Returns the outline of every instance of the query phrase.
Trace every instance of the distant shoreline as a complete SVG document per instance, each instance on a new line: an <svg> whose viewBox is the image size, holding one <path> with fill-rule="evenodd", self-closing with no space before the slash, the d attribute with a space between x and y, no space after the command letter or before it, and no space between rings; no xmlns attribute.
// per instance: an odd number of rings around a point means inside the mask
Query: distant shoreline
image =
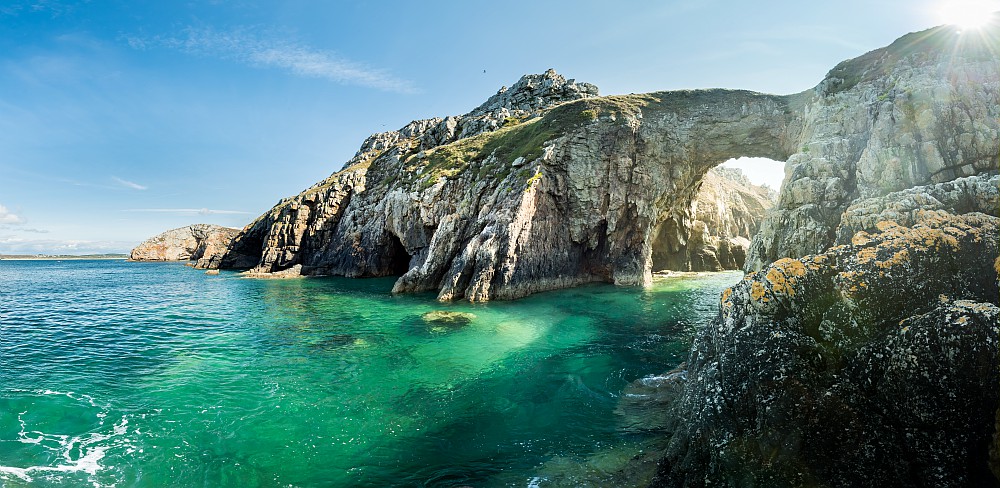
<svg viewBox="0 0 1000 488"><path fill-rule="evenodd" d="M109 260L126 259L129 257L125 254L97 254L93 255L0 255L0 260L60 260Z"/></svg>

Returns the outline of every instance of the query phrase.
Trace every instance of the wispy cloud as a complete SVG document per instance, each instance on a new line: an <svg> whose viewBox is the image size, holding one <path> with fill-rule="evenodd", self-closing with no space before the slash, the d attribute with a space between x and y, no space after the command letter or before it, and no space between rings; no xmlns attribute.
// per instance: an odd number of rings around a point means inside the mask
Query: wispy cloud
<svg viewBox="0 0 1000 488"><path fill-rule="evenodd" d="M18 237L0 236L0 253L5 254L65 254L70 255L112 253L126 253L135 243L116 241L61 240L55 239L26 239Z"/></svg>
<svg viewBox="0 0 1000 488"><path fill-rule="evenodd" d="M119 184L126 187L137 190L147 190L148 187L131 181L125 180L116 176L111 176L112 179Z"/></svg>
<svg viewBox="0 0 1000 488"><path fill-rule="evenodd" d="M122 210L128 212L139 212L162 213L188 214L207 215L251 215L250 212L231 210L223 210L203 208L199 209L189 208L150 208L148 209L128 209Z"/></svg>
<svg viewBox="0 0 1000 488"><path fill-rule="evenodd" d="M277 68L300 76L326 79L339 83L363 86L399 93L412 93L416 91L410 82L395 77L384 70L373 68L360 63L345 59L332 52L320 50L289 40L260 34L246 28L221 32L208 28L187 27L176 36L146 38L128 35L123 39L132 48L142 50L154 47L165 47L196 55L220 58L260 68Z"/></svg>
<svg viewBox="0 0 1000 488"><path fill-rule="evenodd" d="M24 219L15 214L11 212L4 206L0 204L0 224L6 225L24 224Z"/></svg>

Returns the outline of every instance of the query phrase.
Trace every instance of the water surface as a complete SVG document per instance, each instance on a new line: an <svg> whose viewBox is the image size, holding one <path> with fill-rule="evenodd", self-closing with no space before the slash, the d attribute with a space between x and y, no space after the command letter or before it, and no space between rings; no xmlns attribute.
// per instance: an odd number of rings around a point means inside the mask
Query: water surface
<svg viewBox="0 0 1000 488"><path fill-rule="evenodd" d="M582 486L620 482L613 471L648 448L657 434L624 430L614 407L628 382L667 371L684 359L692 328L715 315L719 292L739 279L739 272L668 279L647 290L598 285L540 294L513 302L440 304L430 295L391 296L392 279L338 279L251 280L228 272L213 277L178 264L106 261L1 261L0 266L0 486ZM472 313L474 317L464 328L427 323L422 314L437 310Z"/></svg>

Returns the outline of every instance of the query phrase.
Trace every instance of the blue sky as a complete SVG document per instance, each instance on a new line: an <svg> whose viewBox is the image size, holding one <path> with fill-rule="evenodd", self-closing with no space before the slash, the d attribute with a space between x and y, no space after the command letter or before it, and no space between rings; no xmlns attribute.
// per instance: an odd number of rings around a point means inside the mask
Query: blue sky
<svg viewBox="0 0 1000 488"><path fill-rule="evenodd" d="M936 2L908 1L773 2L701 1L605 1L304 2L193 1L185 2L95 1L6 1L0 2L0 253L59 253L124 252L142 240L170 228L201 222L241 227L284 197L293 195L340 168L370 133L398 128L414 119L464 113L521 75L553 68L565 76L596 84L603 94L635 93L670 89L726 87L785 94L812 88L835 63L885 45L901 35L942 23Z"/></svg>

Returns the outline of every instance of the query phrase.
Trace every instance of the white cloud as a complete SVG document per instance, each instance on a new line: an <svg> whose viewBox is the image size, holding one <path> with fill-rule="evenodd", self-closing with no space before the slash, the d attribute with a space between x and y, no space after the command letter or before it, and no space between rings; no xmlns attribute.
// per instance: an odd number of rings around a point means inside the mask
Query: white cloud
<svg viewBox="0 0 1000 488"><path fill-rule="evenodd" d="M139 190L147 190L148 187L131 181L125 180L116 176L110 176L113 180L121 185L132 189Z"/></svg>
<svg viewBox="0 0 1000 488"><path fill-rule="evenodd" d="M321 78L340 83L364 86L392 92L405 93L415 92L410 82L396 78L383 70L372 68L356 62L341 58L332 52L319 50L290 41L269 36L262 36L247 29L239 29L221 32L206 28L187 27L179 36L147 38L127 36L123 39L132 49L143 50L155 46L162 46L188 53L231 60L255 67L281 69L300 76Z"/></svg>
<svg viewBox="0 0 1000 488"><path fill-rule="evenodd" d="M140 212L163 213L189 214L208 215L250 215L250 212L231 210L223 210L203 208L199 209L191 208L150 208L148 209L129 209L123 210L129 212Z"/></svg>
<svg viewBox="0 0 1000 488"><path fill-rule="evenodd" d="M117 241L58 240L54 239L26 239L18 237L0 237L0 254L26 254L30 255L41 254L51 254L55 255L62 254L72 255L114 253L127 253L134 244L129 242Z"/></svg>
<svg viewBox="0 0 1000 488"><path fill-rule="evenodd" d="M25 223L23 219L17 215L10 212L7 208L0 204L0 225L7 225L20 224Z"/></svg>

